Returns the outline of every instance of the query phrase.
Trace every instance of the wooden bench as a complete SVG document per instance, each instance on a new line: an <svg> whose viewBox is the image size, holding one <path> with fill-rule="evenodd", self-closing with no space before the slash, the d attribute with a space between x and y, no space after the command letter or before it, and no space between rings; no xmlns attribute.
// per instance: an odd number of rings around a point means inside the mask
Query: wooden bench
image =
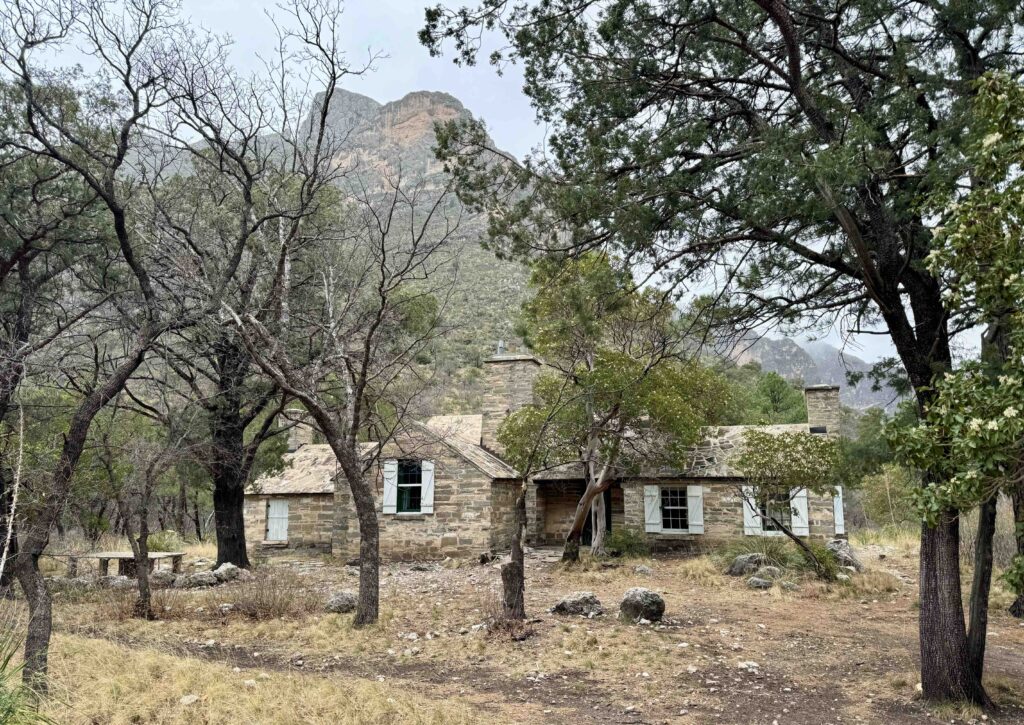
<svg viewBox="0 0 1024 725"><path fill-rule="evenodd" d="M98 559L99 576L107 576L109 572L109 563L113 560L118 562L118 575L134 576L136 572L135 557L132 552L95 552L78 555L74 559ZM147 555L151 563L151 571L159 570L159 561L170 558L172 572L179 573L185 552L151 552ZM68 572L77 571L77 561L72 565L72 560L69 556Z"/></svg>

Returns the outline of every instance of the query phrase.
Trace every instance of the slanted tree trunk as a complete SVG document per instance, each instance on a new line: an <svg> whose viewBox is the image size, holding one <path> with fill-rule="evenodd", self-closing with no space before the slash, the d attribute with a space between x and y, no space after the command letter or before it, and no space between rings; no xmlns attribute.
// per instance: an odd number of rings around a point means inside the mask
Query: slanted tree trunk
<svg viewBox="0 0 1024 725"><path fill-rule="evenodd" d="M19 556L17 567L17 576L28 603L29 617L25 646L25 656L22 674L24 682L35 692L44 696L48 690L46 677L48 666L48 649L52 628L52 600L38 565L39 554Z"/></svg>
<svg viewBox="0 0 1024 725"><path fill-rule="evenodd" d="M603 556L607 554L604 543L606 532L606 521L605 498L603 491L602 494L596 497L593 501L591 508L592 534L591 551L593 556Z"/></svg>
<svg viewBox="0 0 1024 725"><path fill-rule="evenodd" d="M527 523L526 504L526 487L529 483L524 483L516 499L514 514L515 524L511 544L510 561L502 566L501 572L503 587L503 614L506 619L523 621L526 617L525 606L525 575L523 542Z"/></svg>
<svg viewBox="0 0 1024 725"><path fill-rule="evenodd" d="M968 654L971 667L980 681L983 675L990 592L993 567L993 543L996 527L998 493L993 493L979 508L978 528L976 538L973 576L970 597L970 617L967 635Z"/></svg>

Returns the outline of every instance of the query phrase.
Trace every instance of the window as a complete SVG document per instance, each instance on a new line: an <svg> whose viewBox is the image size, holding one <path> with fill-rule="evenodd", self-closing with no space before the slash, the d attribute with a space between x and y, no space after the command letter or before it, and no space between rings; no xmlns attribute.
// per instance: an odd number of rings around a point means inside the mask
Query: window
<svg viewBox="0 0 1024 725"><path fill-rule="evenodd" d="M792 504L789 496L783 493L767 497L760 505L761 522L763 531L782 531L771 518L777 519L785 528L792 530Z"/></svg>
<svg viewBox="0 0 1024 725"><path fill-rule="evenodd" d="M668 531L685 531L689 529L687 497L687 488L680 488L661 487L660 491L661 495L661 511L662 529Z"/></svg>
<svg viewBox="0 0 1024 725"><path fill-rule="evenodd" d="M397 492L397 505L396 509L398 513L421 513L423 475L421 462L417 460L398 460Z"/></svg>

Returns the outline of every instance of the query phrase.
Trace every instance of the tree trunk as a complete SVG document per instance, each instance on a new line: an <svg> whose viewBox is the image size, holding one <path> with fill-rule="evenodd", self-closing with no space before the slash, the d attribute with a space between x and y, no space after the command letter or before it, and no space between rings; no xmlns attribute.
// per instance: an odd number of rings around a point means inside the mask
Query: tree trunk
<svg viewBox="0 0 1024 725"><path fill-rule="evenodd" d="M580 557L580 546L585 522L591 511L591 507L596 497L603 494L604 490L612 485L610 480L598 485L588 485L577 506L572 525L566 539L562 557L562 562L578 562Z"/></svg>
<svg viewBox="0 0 1024 725"><path fill-rule="evenodd" d="M353 623L357 627L376 623L379 615L379 524L373 494L361 473L354 483L352 477L349 480L360 528L359 589L357 608Z"/></svg>
<svg viewBox="0 0 1024 725"><path fill-rule="evenodd" d="M605 498L602 491L602 494L595 497L591 506L592 535L591 552L593 556L603 556L607 553L605 549L604 543L606 532L606 521Z"/></svg>
<svg viewBox="0 0 1024 725"><path fill-rule="evenodd" d="M1015 525L1017 556L1024 558L1024 484L1019 484L1011 491ZM1013 617L1024 619L1024 592L1020 592L1010 606L1009 611Z"/></svg>
<svg viewBox="0 0 1024 725"><path fill-rule="evenodd" d="M950 700L972 702L987 708L991 703L979 679L971 666L962 604L959 553L959 520L955 512L949 512L934 528L926 523L922 526L920 561L920 609L919 624L922 688L925 699L937 701Z"/></svg>
<svg viewBox="0 0 1024 725"><path fill-rule="evenodd" d="M203 542L203 531L201 515L199 510L198 493L193 503L193 520L197 539L200 543Z"/></svg>
<svg viewBox="0 0 1024 725"><path fill-rule="evenodd" d="M174 508L175 522L176 530L184 537L185 532L187 517L187 487L184 477L180 477L178 490Z"/></svg>
<svg viewBox="0 0 1024 725"><path fill-rule="evenodd" d="M511 545L510 561L502 566L501 572L503 587L503 614L506 619L515 620L522 620L526 619L525 604L525 576L523 542L527 522L526 507L526 485L525 483L516 499L514 515L515 519L515 525Z"/></svg>
<svg viewBox="0 0 1024 725"><path fill-rule="evenodd" d="M222 481L220 486L215 478L213 496L217 545L217 567L227 562L243 568L250 567L246 547L243 512L244 504L244 487L236 480L229 484Z"/></svg>
<svg viewBox="0 0 1024 725"><path fill-rule="evenodd" d="M7 554L5 569L0 573L0 597L7 599L12 599L14 595L13 588L15 577L15 565L18 549L18 539L16 529L10 537L10 548ZM6 469L0 467L0 547L7 537L7 524L10 517L11 498L12 494L11 487L12 483L8 478Z"/></svg>
<svg viewBox="0 0 1024 725"><path fill-rule="evenodd" d="M996 526L997 505L998 493L994 494L980 506L975 548L974 567L970 600L970 620L967 635L968 654L971 667L978 681L982 681L986 640L990 591L993 566L993 542Z"/></svg>
<svg viewBox="0 0 1024 725"><path fill-rule="evenodd" d="M22 674L23 682L39 695L45 695L47 691L48 648L52 629L52 601L44 579L41 574L38 564L38 555L25 555L19 557L16 568L19 581L29 606L29 619L25 647L24 664Z"/></svg>

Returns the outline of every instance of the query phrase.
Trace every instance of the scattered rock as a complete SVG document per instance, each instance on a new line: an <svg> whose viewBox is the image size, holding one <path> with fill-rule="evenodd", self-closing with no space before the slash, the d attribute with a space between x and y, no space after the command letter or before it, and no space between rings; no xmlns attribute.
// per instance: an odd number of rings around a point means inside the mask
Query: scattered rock
<svg viewBox="0 0 1024 725"><path fill-rule="evenodd" d="M726 574L733 576L743 576L752 574L760 568L768 563L766 558L763 554L757 553L749 553L736 556L727 569Z"/></svg>
<svg viewBox="0 0 1024 725"><path fill-rule="evenodd" d="M494 561L497 557L491 552L482 552L479 557L479 562L482 566L490 563Z"/></svg>
<svg viewBox="0 0 1024 725"><path fill-rule="evenodd" d="M601 603L595 594L591 592L576 592L564 598L552 607L551 612L555 614L566 615L580 615L589 616L603 614L603 609Z"/></svg>
<svg viewBox="0 0 1024 725"><path fill-rule="evenodd" d="M641 619L652 621L660 621L665 611L665 603L663 598L655 592L641 587L635 587L626 591L620 604L619 613L620 618L635 622Z"/></svg>
<svg viewBox="0 0 1024 725"><path fill-rule="evenodd" d="M431 567L427 564L423 563L417 563L410 566L411 571L423 572L430 571Z"/></svg>
<svg viewBox="0 0 1024 725"><path fill-rule="evenodd" d="M180 698L179 703L184 706L190 706L196 703L200 700L199 696L194 694L189 694Z"/></svg>
<svg viewBox="0 0 1024 725"><path fill-rule="evenodd" d="M767 565L759 568L754 575L755 578L774 580L782 576L782 571L778 567Z"/></svg>
<svg viewBox="0 0 1024 725"><path fill-rule="evenodd" d="M117 590L128 590L136 587L136 579L121 575L109 576L100 577L98 581L100 587Z"/></svg>
<svg viewBox="0 0 1024 725"><path fill-rule="evenodd" d="M327 601L325 607L326 611L332 613L346 613L354 611L357 605L357 595L350 591L340 591L332 594Z"/></svg>
<svg viewBox="0 0 1024 725"><path fill-rule="evenodd" d="M211 572L219 582L225 582L232 581L238 578L241 569L235 565L229 562L226 562Z"/></svg>
<svg viewBox="0 0 1024 725"><path fill-rule="evenodd" d="M653 574L653 570L649 567L645 565L641 564L634 567L634 573L641 575L648 576Z"/></svg>
<svg viewBox="0 0 1024 725"><path fill-rule="evenodd" d="M212 571L202 571L191 574L177 577L173 585L178 588L198 588L209 587L217 585L219 581Z"/></svg>
<svg viewBox="0 0 1024 725"><path fill-rule="evenodd" d="M774 583L771 579L766 579L755 576L751 576L747 581L748 587L755 589L760 589L764 590L772 588Z"/></svg>
<svg viewBox="0 0 1024 725"><path fill-rule="evenodd" d="M247 687L248 688L255 688L257 685L256 681L251 679L248 679L243 681L243 686Z"/></svg>
<svg viewBox="0 0 1024 725"><path fill-rule="evenodd" d="M800 587L796 584L792 582L788 581L781 581L780 584L781 588L787 591L794 591L799 590Z"/></svg>
<svg viewBox="0 0 1024 725"><path fill-rule="evenodd" d="M848 574L838 573L836 576L837 581L844 582L848 582L852 579Z"/></svg>
<svg viewBox="0 0 1024 725"><path fill-rule="evenodd" d="M178 576L178 574L168 569L164 569L151 573L149 578L151 586L160 587L168 587L173 586Z"/></svg>
<svg viewBox="0 0 1024 725"><path fill-rule="evenodd" d="M88 576L80 576L71 578L63 577L47 577L46 580L48 587L51 591L80 591L90 588L96 584L96 580Z"/></svg>
<svg viewBox="0 0 1024 725"><path fill-rule="evenodd" d="M826 543L826 548L834 555L839 565L844 566L851 566L858 572L862 571L863 566L854 554L852 548L847 540L843 539L833 539Z"/></svg>

